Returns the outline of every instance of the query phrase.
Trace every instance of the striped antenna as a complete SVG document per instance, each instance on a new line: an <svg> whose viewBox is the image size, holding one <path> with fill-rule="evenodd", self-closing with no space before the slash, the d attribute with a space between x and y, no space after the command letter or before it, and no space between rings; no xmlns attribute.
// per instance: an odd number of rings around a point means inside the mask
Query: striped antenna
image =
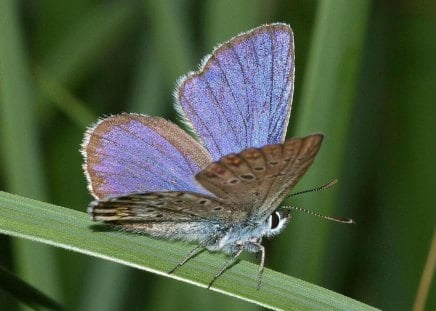
<svg viewBox="0 0 436 311"><path fill-rule="evenodd" d="M341 218L337 217L327 216L308 210L299 207L291 206L284 206L281 208L287 208L295 210L309 214L313 216L319 217L324 219L333 221L341 223L350 224L356 224L356 223L353 219L347 218Z"/></svg>
<svg viewBox="0 0 436 311"><path fill-rule="evenodd" d="M290 194L287 196L288 198L299 195L306 193L315 192L319 191L324 190L331 187L337 183L338 181L339 180L335 179L326 184L316 188L302 191Z"/></svg>
<svg viewBox="0 0 436 311"><path fill-rule="evenodd" d="M355 224L357 223L353 220L349 218L341 218L337 217L327 216L308 210L299 207L291 206L285 206L282 208L288 208L309 214L313 216L319 217L324 219L347 224ZM335 179L326 184L316 188L302 191L291 194L286 197L291 197L307 193L320 191L329 188L337 183L338 181L339 180Z"/></svg>

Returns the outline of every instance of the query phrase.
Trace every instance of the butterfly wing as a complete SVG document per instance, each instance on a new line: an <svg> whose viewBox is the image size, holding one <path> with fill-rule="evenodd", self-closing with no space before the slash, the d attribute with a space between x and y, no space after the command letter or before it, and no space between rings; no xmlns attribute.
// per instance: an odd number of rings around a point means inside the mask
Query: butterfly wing
<svg viewBox="0 0 436 311"><path fill-rule="evenodd" d="M132 114L120 114L100 120L97 124L87 131L82 147L82 153L85 159L84 170L88 180L91 193L98 199L117 197L136 192L163 191L180 190L207 193L194 179L195 174L208 165L212 160L207 151L189 135L172 123L161 118Z"/></svg>
<svg viewBox="0 0 436 311"><path fill-rule="evenodd" d="M259 147L269 144L283 143L290 114L293 90L294 66L293 34L291 29L288 25L280 24L272 24L259 27L240 35L217 47L212 54L206 59L198 72L191 73L181 79L175 95L178 103L176 107L186 122L199 137L211 154L214 160L231 153L236 153L250 147Z"/></svg>
<svg viewBox="0 0 436 311"><path fill-rule="evenodd" d="M238 221L247 218L262 221L272 213L305 173L313 161L320 147L323 137L320 133L301 138L294 138L286 140L283 144L268 145L261 148L249 148L238 154L230 154L213 163L197 174L196 178L201 185L223 201L232 206L233 210L244 211L238 213L242 218L234 220Z"/></svg>
<svg viewBox="0 0 436 311"><path fill-rule="evenodd" d="M132 194L120 197L112 198L105 200L97 200L91 203L88 211L92 216L94 221L102 221L114 225L119 226L127 230L144 233L158 237L164 237L174 239L205 241L211 237L210 233L215 230L215 226L219 224L222 230L229 221L225 221L234 215L230 209L219 199L203 194L187 192L170 191L168 192L144 193Z"/></svg>
<svg viewBox="0 0 436 311"><path fill-rule="evenodd" d="M313 161L322 141L322 135L316 134L301 138L289 139L282 144L268 145L261 148L249 148L238 154L231 154L211 164L195 176L198 182L215 196L198 193L182 191L172 191L137 193L92 202L88 210L95 221L101 221L121 227L129 231L145 233L152 236L189 241L198 241L204 244L211 243L210 239L219 235L218 228L222 231L233 223L250 220L259 223L263 221L271 214L304 174Z"/></svg>

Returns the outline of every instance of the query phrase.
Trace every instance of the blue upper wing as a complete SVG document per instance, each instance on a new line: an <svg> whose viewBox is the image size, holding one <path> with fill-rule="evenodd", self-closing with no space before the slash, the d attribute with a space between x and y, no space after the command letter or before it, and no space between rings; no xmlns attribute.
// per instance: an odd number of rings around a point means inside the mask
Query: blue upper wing
<svg viewBox="0 0 436 311"><path fill-rule="evenodd" d="M176 91L177 109L211 154L215 161L230 153L236 153L250 147L261 147L268 144L275 144L283 142L290 114L293 90L294 66L293 34L291 28L284 24L272 24L259 27L233 38L229 41L217 47L212 54L206 59L198 72L193 72L182 78Z"/></svg>
<svg viewBox="0 0 436 311"><path fill-rule="evenodd" d="M104 199L138 193L157 191L186 191L207 194L209 193L197 183L194 176L205 167L213 161L206 149L180 128L172 123L161 118L134 114L121 114L102 119L87 131L82 147L82 153L85 158L84 170L88 180L91 193L98 199Z"/></svg>

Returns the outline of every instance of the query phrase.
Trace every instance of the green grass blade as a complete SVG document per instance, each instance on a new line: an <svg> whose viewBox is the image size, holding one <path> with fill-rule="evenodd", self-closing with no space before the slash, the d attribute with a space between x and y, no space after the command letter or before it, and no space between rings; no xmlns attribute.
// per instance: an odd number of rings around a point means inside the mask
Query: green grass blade
<svg viewBox="0 0 436 311"><path fill-rule="evenodd" d="M211 51L214 46L219 42L223 42L241 32L246 31L257 26L262 23L262 19L265 7L265 3L261 1L246 0L238 1L224 0L222 1L208 1L205 5L205 21L207 21L204 25L207 51Z"/></svg>
<svg viewBox="0 0 436 311"><path fill-rule="evenodd" d="M121 37L130 26L133 20L134 10L135 6L128 1L123 1L102 5L97 5L79 20L70 29L52 51L47 54L43 60L41 66L60 84L69 86L75 83L94 69L97 64L96 60L107 52L108 48Z"/></svg>
<svg viewBox="0 0 436 311"><path fill-rule="evenodd" d="M94 224L85 213L49 204L2 192L0 192L0 232L9 235L28 239L67 249L120 263L129 266L204 287L223 264L224 256L204 252L183 266L175 275L168 275L167 271L174 267L188 252L192 246L149 238L144 236L106 230L102 227ZM264 276L264 282L261 290L256 291L257 277L257 265L246 262L241 262L233 267L217 280L212 290L243 299L271 309L354 310L375 310L374 308L323 288L268 269L266 269Z"/></svg>
<svg viewBox="0 0 436 311"><path fill-rule="evenodd" d="M41 68L36 69L36 80L40 90L47 99L48 99L76 124L80 129L85 128L93 122L95 122L96 118L95 114L90 110L86 104L74 96L69 90L64 87L49 75Z"/></svg>
<svg viewBox="0 0 436 311"><path fill-rule="evenodd" d="M63 307L57 302L37 289L22 280L14 274L0 266L0 288L4 291L9 293L15 297L16 299L29 306L33 308L38 309L42 307L52 310L63 310Z"/></svg>
<svg viewBox="0 0 436 311"><path fill-rule="evenodd" d="M150 25L148 33L150 42L154 45L156 49L155 54L159 63L162 64L162 76L165 81L170 81L171 84L165 86L171 87L176 79L190 69L192 51L189 48L189 42L193 41L189 36L186 25L181 17L180 12L186 12L186 1L177 2L165 0L163 1L143 0L144 13L149 21Z"/></svg>
<svg viewBox="0 0 436 311"><path fill-rule="evenodd" d="M141 45L139 54L140 56L135 74L135 78L127 107L127 111L146 114L156 116L163 116L168 115L171 110L171 106L165 100L170 96L164 96L164 91L161 85L164 85L159 64L157 61L156 51L149 46L148 38L145 36Z"/></svg>
<svg viewBox="0 0 436 311"><path fill-rule="evenodd" d="M8 187L11 191L36 198L44 198L45 194L43 175L41 165L41 159L37 144L38 140L36 128L34 92L29 68L24 50L24 44L22 40L16 5L15 1L0 1L0 8L0 124L0 128L2 136L2 144L5 175Z"/></svg>
<svg viewBox="0 0 436 311"><path fill-rule="evenodd" d="M131 280L129 279L130 275L126 270L125 266L119 265L108 261L102 262L99 260L92 260L88 268L88 272L80 295L77 310L84 311L90 311L99 310L112 311L123 310L123 297L125 297L127 293L127 286Z"/></svg>
<svg viewBox="0 0 436 311"><path fill-rule="evenodd" d="M36 118L35 95L23 39L18 10L18 2L11 0L7 1L0 1L0 126L1 138L0 143L3 151L2 164L4 171L4 182L9 191L36 198L44 199L46 195L45 182L45 177L43 173L42 162L38 137L38 126ZM23 279L56 298L60 297L59 288L56 284L58 280L57 267L52 248L23 241L18 241L14 244L17 270ZM38 270L33 268L35 262L43 263Z"/></svg>
<svg viewBox="0 0 436 311"><path fill-rule="evenodd" d="M299 190L312 188L341 176L343 160L356 89L358 80L359 68L363 44L365 37L370 2L366 0L356 1L320 1L319 5L302 92L301 100L296 105L298 116L291 120L291 124L295 123L297 127L291 128L297 136L301 136L316 132L322 132L326 136L319 154L314 164L299 185ZM322 279L326 252L328 247L330 223L323 222L305 217L298 217L298 221L294 222L287 234L292 241L292 247L284 248L286 253L281 255L289 259L286 271L317 283ZM304 208L314 209L324 214L332 215L336 202L337 192L333 189L320 193L304 196ZM292 202L301 205L298 197ZM301 78L297 70L297 82Z"/></svg>
<svg viewBox="0 0 436 311"><path fill-rule="evenodd" d="M390 65L383 75L387 82L388 87L381 92L378 104L382 103L378 117L383 127L377 134L383 133L373 138L375 142L374 152L379 163L379 179L374 186L379 203L375 225L376 230L373 234L377 239L377 248L373 255L376 259L378 273L372 278L375 300L386 309L413 309L413 304L421 275L436 224L435 210L436 166L435 156L436 152L435 136L436 130L436 64L434 58L436 54L436 36L428 34L436 29L436 22L432 5L428 4L418 7L409 7L404 4L397 9L396 15L408 14L411 18L398 21L390 16L390 21L395 22L395 27L391 24L381 30L382 34L395 28L395 35L390 40L390 51L396 51L391 54L385 54L385 62ZM436 310L436 281L433 279L425 310ZM426 18L419 18L419 12L433 12L433 16ZM391 6L385 5L383 9L391 14ZM393 289L388 284L401 284L401 287Z"/></svg>

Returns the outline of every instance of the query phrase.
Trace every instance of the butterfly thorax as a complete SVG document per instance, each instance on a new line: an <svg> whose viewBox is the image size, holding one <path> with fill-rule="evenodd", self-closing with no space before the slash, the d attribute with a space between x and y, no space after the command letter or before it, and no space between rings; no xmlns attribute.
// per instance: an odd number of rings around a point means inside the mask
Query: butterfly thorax
<svg viewBox="0 0 436 311"><path fill-rule="evenodd" d="M207 240L203 241L202 245L210 251L220 251L231 254L237 252L242 246L246 252L256 252L260 250L253 245L260 243L263 237L271 237L280 233L286 226L290 219L290 211L285 209L278 209L272 213L265 221L258 223L248 220L243 221L230 226L219 235Z"/></svg>

